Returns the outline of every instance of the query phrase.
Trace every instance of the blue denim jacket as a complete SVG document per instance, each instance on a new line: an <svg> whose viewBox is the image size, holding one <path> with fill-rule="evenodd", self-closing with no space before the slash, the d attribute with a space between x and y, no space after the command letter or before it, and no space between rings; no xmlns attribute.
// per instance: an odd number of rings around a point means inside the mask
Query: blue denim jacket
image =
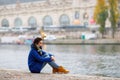
<svg viewBox="0 0 120 80"><path fill-rule="evenodd" d="M37 50L32 46L31 45L31 49L29 53L28 60L28 64L29 70L33 73L40 73L42 68L43 63L46 62L51 62L52 61L50 56L52 56L52 54L50 54L42 50L42 55L39 54L38 50Z"/></svg>

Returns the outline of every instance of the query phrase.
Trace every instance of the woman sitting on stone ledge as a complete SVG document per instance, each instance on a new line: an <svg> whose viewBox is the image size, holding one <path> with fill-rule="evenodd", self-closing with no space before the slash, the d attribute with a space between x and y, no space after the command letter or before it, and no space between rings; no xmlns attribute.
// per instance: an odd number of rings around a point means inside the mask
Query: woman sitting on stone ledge
<svg viewBox="0 0 120 80"><path fill-rule="evenodd" d="M59 65L55 63L55 59L53 55L42 50L42 38L36 37L38 38L35 38L32 45L31 44L31 48L28 58L28 62L29 70L33 73L40 73L43 68L44 68L47 63L53 68L53 71L51 72L56 73L66 73L64 74L69 73L69 71L65 69L61 66L59 66Z"/></svg>

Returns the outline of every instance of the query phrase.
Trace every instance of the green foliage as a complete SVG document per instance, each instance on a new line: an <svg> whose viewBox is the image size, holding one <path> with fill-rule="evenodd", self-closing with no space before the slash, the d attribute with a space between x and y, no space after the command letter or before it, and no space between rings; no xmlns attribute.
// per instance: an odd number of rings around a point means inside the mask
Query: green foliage
<svg viewBox="0 0 120 80"><path fill-rule="evenodd" d="M105 23L108 16L108 7L106 5L105 0L97 0L97 4L94 11L94 19L96 22L96 23L100 25L100 26L99 30L102 35L102 37L103 37L105 30Z"/></svg>
<svg viewBox="0 0 120 80"><path fill-rule="evenodd" d="M109 19L111 23L112 33L112 38L114 38L114 35L116 30L119 17L118 4L118 0L108 0L109 6L110 18Z"/></svg>

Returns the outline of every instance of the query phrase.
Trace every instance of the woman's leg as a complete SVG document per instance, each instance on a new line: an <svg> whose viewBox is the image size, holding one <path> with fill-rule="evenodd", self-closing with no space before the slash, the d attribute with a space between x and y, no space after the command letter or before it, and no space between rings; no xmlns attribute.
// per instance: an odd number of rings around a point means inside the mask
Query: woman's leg
<svg viewBox="0 0 120 80"><path fill-rule="evenodd" d="M58 68L59 66L53 61L49 62L48 63L52 68ZM41 69L42 70L45 66L47 64L47 62L44 62Z"/></svg>
<svg viewBox="0 0 120 80"><path fill-rule="evenodd" d="M54 62L56 61L52 61L48 63L53 69L52 68L52 73L57 73L58 71L59 66Z"/></svg>
<svg viewBox="0 0 120 80"><path fill-rule="evenodd" d="M56 61L52 61L47 63L53 68L58 68L60 66L54 62Z"/></svg>
<svg viewBox="0 0 120 80"><path fill-rule="evenodd" d="M56 61L52 61L47 63L53 68L58 68L59 66L54 62ZM50 57L48 53L47 53L43 55L42 56L46 58L49 57Z"/></svg>
<svg viewBox="0 0 120 80"><path fill-rule="evenodd" d="M47 63L48 62L44 62L42 66L42 70L44 68ZM41 56L44 57L46 58L49 57L48 54L44 54L44 55Z"/></svg>
<svg viewBox="0 0 120 80"><path fill-rule="evenodd" d="M56 61L52 61L48 63L53 69L53 73L62 73L66 74L70 72L64 68L65 67L59 66L54 62Z"/></svg>
<svg viewBox="0 0 120 80"><path fill-rule="evenodd" d="M48 63L53 69L53 73L66 73L64 74L69 73L69 71L65 69L61 66L59 66L59 65L54 62L56 61L50 61L52 62L48 62ZM43 69L44 67L47 63L46 62L45 62L42 67ZM44 55L44 57L50 57L48 55Z"/></svg>
<svg viewBox="0 0 120 80"><path fill-rule="evenodd" d="M44 62L42 66L41 70L44 68L47 63L48 62Z"/></svg>

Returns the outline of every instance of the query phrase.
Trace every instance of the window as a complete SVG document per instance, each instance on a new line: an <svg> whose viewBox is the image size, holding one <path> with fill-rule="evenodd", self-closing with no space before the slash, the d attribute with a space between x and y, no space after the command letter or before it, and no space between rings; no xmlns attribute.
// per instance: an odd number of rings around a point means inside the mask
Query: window
<svg viewBox="0 0 120 80"><path fill-rule="evenodd" d="M7 19L3 19L1 23L2 25L2 27L9 27L9 23Z"/></svg>
<svg viewBox="0 0 120 80"><path fill-rule="evenodd" d="M34 17L30 17L28 20L28 25L32 27L37 27L37 22L35 18Z"/></svg>
<svg viewBox="0 0 120 80"><path fill-rule="evenodd" d="M77 10L75 13L75 19L79 19L79 12Z"/></svg>
<svg viewBox="0 0 120 80"><path fill-rule="evenodd" d="M51 16L48 15L44 17L43 20L43 24L44 26L48 26L53 25L53 22Z"/></svg>
<svg viewBox="0 0 120 80"><path fill-rule="evenodd" d="M70 20L68 16L66 14L62 14L64 15L61 15L59 21L61 26L62 25L69 25L70 24Z"/></svg>
<svg viewBox="0 0 120 80"><path fill-rule="evenodd" d="M88 17L89 17L87 13L85 12L83 15L83 19L88 19Z"/></svg>
<svg viewBox="0 0 120 80"><path fill-rule="evenodd" d="M23 26L22 25L22 20L20 18L16 18L14 22L14 26L17 27Z"/></svg>

